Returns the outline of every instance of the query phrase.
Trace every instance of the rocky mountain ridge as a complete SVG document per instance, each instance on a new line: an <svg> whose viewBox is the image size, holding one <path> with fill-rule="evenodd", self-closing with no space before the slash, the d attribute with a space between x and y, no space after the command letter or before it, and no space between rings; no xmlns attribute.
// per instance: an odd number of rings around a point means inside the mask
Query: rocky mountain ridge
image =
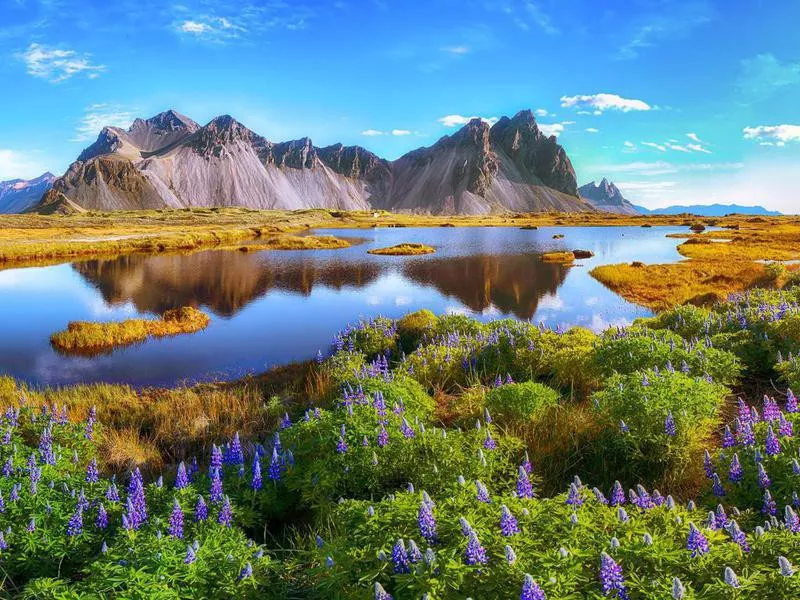
<svg viewBox="0 0 800 600"><path fill-rule="evenodd" d="M0 182L0 213L17 213L24 212L37 204L41 197L51 186L57 177L48 171L40 176L30 180L20 179L14 179Z"/></svg>
<svg viewBox="0 0 800 600"><path fill-rule="evenodd" d="M621 214L634 215L641 214L637 207L636 207L623 196L621 192L614 183L610 182L607 178L603 178L599 184L593 181L579 188L578 192L580 196L588 201L596 208L604 212L611 212Z"/></svg>
<svg viewBox="0 0 800 600"><path fill-rule="evenodd" d="M37 207L46 213L77 209L104 210L229 206L244 206L257 209L329 208L359 210L374 208L440 214L481 214L493 212L576 211L593 211L592 205L578 197L574 169L555 137L546 137L539 129L531 111L521 111L512 118L504 117L492 126L476 118L452 135L445 136L431 146L412 151L390 162L359 146L315 146L309 138L274 143L252 131L228 115L218 116L203 126L174 111L167 111L148 119L136 119L128 130L108 126L53 185Z"/></svg>

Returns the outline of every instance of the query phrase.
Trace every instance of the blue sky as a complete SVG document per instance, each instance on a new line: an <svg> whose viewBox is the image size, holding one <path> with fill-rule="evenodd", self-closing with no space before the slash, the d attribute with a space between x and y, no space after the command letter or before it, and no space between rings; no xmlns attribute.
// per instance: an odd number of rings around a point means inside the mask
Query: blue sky
<svg viewBox="0 0 800 600"><path fill-rule="evenodd" d="M59 175L106 123L127 126L135 116L149 116L171 107L202 123L227 112L270 140L279 141L309 135L316 144L360 144L389 159L437 140L472 115L491 119L531 107L544 130L557 134L574 163L580 184L606 176L618 183L628 198L651 207L680 203L757 203L789 212L800 212L800 38L796 31L800 10L799 1L557 0L520 1L434 0L342 0L337 2L263 1L0 0L0 79L0 179L34 176L47 169Z"/></svg>

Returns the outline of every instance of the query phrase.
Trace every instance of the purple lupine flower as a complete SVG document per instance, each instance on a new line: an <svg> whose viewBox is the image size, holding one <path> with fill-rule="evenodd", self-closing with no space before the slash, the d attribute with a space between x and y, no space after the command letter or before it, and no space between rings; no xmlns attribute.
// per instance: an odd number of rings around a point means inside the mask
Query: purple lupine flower
<svg viewBox="0 0 800 600"><path fill-rule="evenodd" d="M214 469L211 474L210 493L210 501L214 504L221 502L223 498L223 490L221 474L219 469Z"/></svg>
<svg viewBox="0 0 800 600"><path fill-rule="evenodd" d="M710 454L707 449L704 449L704 470L707 478L712 478L714 473L714 467L711 458Z"/></svg>
<svg viewBox="0 0 800 600"><path fill-rule="evenodd" d="M83 510L79 505L70 518L67 525L67 537L74 537L80 535L83 531Z"/></svg>
<svg viewBox="0 0 800 600"><path fill-rule="evenodd" d="M487 426L486 432L486 436L485 440L483 444L483 448L488 450L492 450L496 449L497 445L495 441L492 437L488 427Z"/></svg>
<svg viewBox="0 0 800 600"><path fill-rule="evenodd" d="M85 481L90 484L97 483L99 478L97 463L96 457L92 459L87 466Z"/></svg>
<svg viewBox="0 0 800 600"><path fill-rule="evenodd" d="M534 498L533 488L525 468L521 466L519 470L516 489L516 494L518 498Z"/></svg>
<svg viewBox="0 0 800 600"><path fill-rule="evenodd" d="M628 426L627 426L623 420L620 420L619 424L619 428L621 433L626 433L630 431Z"/></svg>
<svg viewBox="0 0 800 600"><path fill-rule="evenodd" d="M175 538L181 539L183 538L184 524L184 513L176 497L173 502L173 507L170 516L168 530L169 535Z"/></svg>
<svg viewBox="0 0 800 600"><path fill-rule="evenodd" d="M785 507L784 519L784 523L787 530L793 533L800 533L800 519L791 506L787 505Z"/></svg>
<svg viewBox="0 0 800 600"><path fill-rule="evenodd" d="M52 432L49 425L42 432L39 442L40 459L43 464L55 465L56 461L52 446Z"/></svg>
<svg viewBox="0 0 800 600"><path fill-rule="evenodd" d="M798 412L798 401L791 389L787 389L787 397L785 407L786 413L794 413Z"/></svg>
<svg viewBox="0 0 800 600"><path fill-rule="evenodd" d="M723 506L719 503L714 514L713 522L716 529L723 529L729 524L729 520Z"/></svg>
<svg viewBox="0 0 800 600"><path fill-rule="evenodd" d="M188 487L189 483L189 478L185 464L182 460L178 466L174 488L178 490Z"/></svg>
<svg viewBox="0 0 800 600"><path fill-rule="evenodd" d="M381 424L379 432L377 439L377 443L380 448L385 447L389 442L389 436L388 432L383 424Z"/></svg>
<svg viewBox="0 0 800 600"><path fill-rule="evenodd" d="M760 462L758 465L758 484L761 489L768 489L771 485L771 481L768 474L763 466Z"/></svg>
<svg viewBox="0 0 800 600"><path fill-rule="evenodd" d="M763 417L764 421L771 422L779 418L780 411L777 402L765 395L763 399Z"/></svg>
<svg viewBox="0 0 800 600"><path fill-rule="evenodd" d="M504 551L506 560L509 565L514 565L517 561L517 557L515 552L510 545L506 545Z"/></svg>
<svg viewBox="0 0 800 600"><path fill-rule="evenodd" d="M624 583L624 579L622 569L606 552L601 552L601 563L599 576L604 596L609 596L613 593L614 596L621 600L628 600L627 589Z"/></svg>
<svg viewBox="0 0 800 600"><path fill-rule="evenodd" d="M419 548L414 540L409 540L408 549L408 553L409 561L415 564L421 561L423 557L421 552Z"/></svg>
<svg viewBox="0 0 800 600"><path fill-rule="evenodd" d="M336 447L336 452L340 454L345 454L348 450L348 446L344 438L345 437L339 436L338 441Z"/></svg>
<svg viewBox="0 0 800 600"><path fill-rule="evenodd" d="M231 442L228 446L224 462L231 465L238 465L244 463L244 456L240 440L239 433L235 432L234 436Z"/></svg>
<svg viewBox="0 0 800 600"><path fill-rule="evenodd" d="M794 568L793 567L787 558L783 556L779 556L778 560L779 568L781 575L785 577L789 577L793 576L794 572Z"/></svg>
<svg viewBox="0 0 800 600"><path fill-rule="evenodd" d="M731 520L726 529L731 537L732 541L738 545L739 545L743 552L750 552L750 547L744 532L739 528L738 524L735 520Z"/></svg>
<svg viewBox="0 0 800 600"><path fill-rule="evenodd" d="M116 485L113 480L108 487L105 496L108 501L113 502L119 502L120 498Z"/></svg>
<svg viewBox="0 0 800 600"><path fill-rule="evenodd" d="M241 570L238 579L240 581L253 577L253 568L250 562L247 562L245 566Z"/></svg>
<svg viewBox="0 0 800 600"><path fill-rule="evenodd" d="M726 494L723 486L718 475L715 472L713 475L712 492L715 496L720 497L724 497Z"/></svg>
<svg viewBox="0 0 800 600"><path fill-rule="evenodd" d="M186 555L183 562L187 565L195 563L197 559L195 551L192 545L188 545Z"/></svg>
<svg viewBox="0 0 800 600"><path fill-rule="evenodd" d="M9 545L5 539L4 535L2 531L0 531L0 551L4 551L8 549Z"/></svg>
<svg viewBox="0 0 800 600"><path fill-rule="evenodd" d="M195 522L199 522L204 521L208 518L208 508L202 496L198 496L198 498L195 507L194 518Z"/></svg>
<svg viewBox="0 0 800 600"><path fill-rule="evenodd" d="M729 426L725 426L722 438L722 448L729 448L735 446L736 442L732 432L731 431Z"/></svg>
<svg viewBox="0 0 800 600"><path fill-rule="evenodd" d="M232 513L231 506L229 498L225 496L222 507L220 511L217 519L217 523L226 527L231 527L232 523Z"/></svg>
<svg viewBox="0 0 800 600"><path fill-rule="evenodd" d="M781 413L779 419L779 430L778 432L781 437L791 437L793 434L793 424L791 421L787 420L783 413Z"/></svg>
<svg viewBox="0 0 800 600"><path fill-rule="evenodd" d="M423 500L420 505L418 513L418 524L420 531L422 537L431 544L435 544L438 540L436 528L436 522L433 514L431 505Z"/></svg>
<svg viewBox="0 0 800 600"><path fill-rule="evenodd" d="M252 476L250 485L253 490L257 491L261 490L263 482L261 468L260 460L257 455L253 460L251 472Z"/></svg>
<svg viewBox="0 0 800 600"><path fill-rule="evenodd" d="M475 532L471 530L465 552L465 564L469 565L484 564L488 564L488 557Z"/></svg>
<svg viewBox="0 0 800 600"><path fill-rule="evenodd" d="M524 459L522 465L523 468L525 469L526 473L530 475L532 472L532 465L528 455L528 451L525 451Z"/></svg>
<svg viewBox="0 0 800 600"><path fill-rule="evenodd" d="M394 546L392 550L391 556L394 572L398 574L407 574L411 572L408 554L403 539L399 539Z"/></svg>
<svg viewBox="0 0 800 600"><path fill-rule="evenodd" d="M506 505L502 505L501 510L500 526L501 534L506 537L512 536L520 532L517 520L512 514Z"/></svg>
<svg viewBox="0 0 800 600"><path fill-rule="evenodd" d="M574 508L578 508L583 504L583 500L579 491L575 483L571 483L566 501L566 503Z"/></svg>
<svg viewBox="0 0 800 600"><path fill-rule="evenodd" d="M777 512L777 506L775 501L770 494L769 490L765 490L763 498L763 502L761 512L766 515L775 515Z"/></svg>
<svg viewBox="0 0 800 600"><path fill-rule="evenodd" d="M724 572L724 576L723 578L726 584L732 587L736 588L741 587L737 576L731 568L726 566Z"/></svg>
<svg viewBox="0 0 800 600"><path fill-rule="evenodd" d="M766 452L768 456L775 456L781 452L779 438L775 435L771 425L769 425L767 431L765 446L766 448Z"/></svg>
<svg viewBox="0 0 800 600"><path fill-rule="evenodd" d="M279 425L281 430L284 430L292 426L292 422L290 417L286 411L280 421L280 425Z"/></svg>
<svg viewBox="0 0 800 600"><path fill-rule="evenodd" d="M473 530L471 526L467 520L463 516L459 518L459 521L463 536L468 536Z"/></svg>
<svg viewBox="0 0 800 600"><path fill-rule="evenodd" d="M392 596L385 590L379 582L375 582L374 587L374 600L393 600Z"/></svg>
<svg viewBox="0 0 800 600"><path fill-rule="evenodd" d="M277 481L280 479L281 471L281 467L277 448L273 447L273 450L269 468L268 471L268 476L271 481Z"/></svg>
<svg viewBox="0 0 800 600"><path fill-rule="evenodd" d="M479 480L475 480L476 492L476 497L479 502L487 503L491 503L488 491L484 484Z"/></svg>
<svg viewBox="0 0 800 600"><path fill-rule="evenodd" d="M611 496L609 502L610 506L616 506L625 504L626 500L624 490L622 486L618 480L614 484L611 492Z"/></svg>
<svg viewBox="0 0 800 600"><path fill-rule="evenodd" d="M95 522L95 526L99 529L104 529L108 526L109 518L103 503L99 503L98 512Z"/></svg>
<svg viewBox="0 0 800 600"><path fill-rule="evenodd" d="M737 483L741 481L743 473L743 469L739 460L738 453L734 453L730 465L729 476L729 480L732 482Z"/></svg>
<svg viewBox="0 0 800 600"><path fill-rule="evenodd" d="M670 411L665 419L664 426L665 433L670 436L675 436L677 432L676 429L676 425L673 417L671 411Z"/></svg>
<svg viewBox="0 0 800 600"><path fill-rule="evenodd" d="M546 600L546 595L539 585L534 581L531 575L525 574L522 589L520 596L520 600Z"/></svg>
<svg viewBox="0 0 800 600"><path fill-rule="evenodd" d="M737 432L738 439L740 445L745 446L753 446L755 443L755 438L753 433L753 429L749 421L741 421L740 426Z"/></svg>
<svg viewBox="0 0 800 600"><path fill-rule="evenodd" d="M29 533L33 533L35 531L36 527L35 521L35 517L31 517L26 527L26 531Z"/></svg>
<svg viewBox="0 0 800 600"><path fill-rule="evenodd" d="M404 438L411 438L415 437L415 433L413 429L409 425L405 417L403 417L402 420L400 430Z"/></svg>
<svg viewBox="0 0 800 600"><path fill-rule="evenodd" d="M691 522L689 523L690 531L687 541L687 549L691 551L692 558L705 555L709 552L709 547L708 542L704 534Z"/></svg>
<svg viewBox="0 0 800 600"><path fill-rule="evenodd" d="M223 458L222 453L220 449L216 444L212 444L212 448L210 461L209 466L209 470L212 471L221 469L223 464Z"/></svg>

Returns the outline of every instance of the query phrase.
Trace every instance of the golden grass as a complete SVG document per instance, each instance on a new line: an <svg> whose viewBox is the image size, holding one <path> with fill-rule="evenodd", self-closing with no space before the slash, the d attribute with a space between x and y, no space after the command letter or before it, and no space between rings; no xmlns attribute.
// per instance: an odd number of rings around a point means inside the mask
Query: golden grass
<svg viewBox="0 0 800 600"><path fill-rule="evenodd" d="M546 252L541 255L541 260L544 262L553 263L570 264L574 262L575 258L575 254L570 251L554 251L552 252Z"/></svg>
<svg viewBox="0 0 800 600"><path fill-rule="evenodd" d="M210 319L206 314L192 307L184 307L165 312L159 319L131 319L120 322L94 322L80 321L70 322L66 330L52 334L50 341L53 347L60 352L70 354L90 355L110 351L116 348L144 341L149 337L164 337L197 332L208 326Z"/></svg>
<svg viewBox="0 0 800 600"><path fill-rule="evenodd" d="M329 235L321 236L307 235L309 236L281 235L272 237L262 243L256 243L240 246L239 250L245 252L267 250L305 250L328 249L336 249L347 248L352 245L349 241Z"/></svg>
<svg viewBox="0 0 800 600"><path fill-rule="evenodd" d="M401 256L430 254L436 252L433 247L418 243L403 243L391 247L369 250L368 253L375 255Z"/></svg>
<svg viewBox="0 0 800 600"><path fill-rule="evenodd" d="M607 265L594 268L590 274L611 290L630 301L657 311L666 309L679 304L691 303L704 305L725 299L729 293L742 291L769 282L763 265L749 261L684 261L672 264L645 265L641 263Z"/></svg>

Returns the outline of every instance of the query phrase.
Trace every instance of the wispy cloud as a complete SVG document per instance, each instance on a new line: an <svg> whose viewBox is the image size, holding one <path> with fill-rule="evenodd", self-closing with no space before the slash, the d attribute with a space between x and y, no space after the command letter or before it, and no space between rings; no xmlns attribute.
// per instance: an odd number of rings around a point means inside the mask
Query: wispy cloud
<svg viewBox="0 0 800 600"><path fill-rule="evenodd" d="M549 35L556 35L561 33L561 30L553 22L551 16L542 9L540 3L534 2L525 2L524 4L527 15L543 32Z"/></svg>
<svg viewBox="0 0 800 600"><path fill-rule="evenodd" d="M796 125L782 124L783 125L766 126L762 125L753 127L747 127L743 129L744 138L750 140L756 140L760 141L762 145L784 146L787 142L795 142L800 141L800 125Z"/></svg>
<svg viewBox="0 0 800 600"><path fill-rule="evenodd" d="M457 45L455 46L445 46L441 48L441 51L447 53L457 56L460 56L468 54L471 52L471 47L464 45Z"/></svg>
<svg viewBox="0 0 800 600"><path fill-rule="evenodd" d="M587 128L584 130L589 133L599 133L599 129L591 127Z"/></svg>
<svg viewBox="0 0 800 600"><path fill-rule="evenodd" d="M699 143L703 143L696 133L693 133L689 132L691 133L686 133L686 137L687 137L694 142Z"/></svg>
<svg viewBox="0 0 800 600"><path fill-rule="evenodd" d="M691 151L696 152L708 154L712 154L711 151L700 144L686 144L686 148Z"/></svg>
<svg viewBox="0 0 800 600"><path fill-rule="evenodd" d="M666 147L663 145L652 142L646 141L644 141L640 144L657 150L661 152L666 152Z"/></svg>
<svg viewBox="0 0 800 600"><path fill-rule="evenodd" d="M83 74L91 79L98 77L105 69L104 65L92 63L90 54L78 52L74 50L48 46L37 43L31 43L25 51L17 55L25 63L27 71L30 75L55 83L59 83L77 75Z"/></svg>
<svg viewBox="0 0 800 600"><path fill-rule="evenodd" d="M535 110L535 112L536 116L541 117L546 117L550 115L550 114L547 109L539 108Z"/></svg>
<svg viewBox="0 0 800 600"><path fill-rule="evenodd" d="M415 132L410 131L412 130L394 128L389 131L385 131L373 129L367 129L362 131L361 135L370 137L375 136L381 136L386 135L399 136L399 137L411 135Z"/></svg>
<svg viewBox="0 0 800 600"><path fill-rule="evenodd" d="M640 175L654 176L684 172L703 172L737 170L743 168L744 164L739 162L701 163L677 164L665 161L655 161L651 162L643 161L636 161L627 163L603 165L599 166L597 170L604 173L636 173Z"/></svg>
<svg viewBox="0 0 800 600"><path fill-rule="evenodd" d="M203 2L177 5L171 26L174 32L183 38L215 44L222 44L247 40L270 29L304 30L309 22L316 17L316 10L302 3L277 0L265 1L220 2L210 3Z"/></svg>
<svg viewBox="0 0 800 600"><path fill-rule="evenodd" d="M127 128L135 118L134 112L118 105L110 104L94 104L87 108L76 129L75 134L70 141L77 142L81 142L94 141L98 134L104 127L109 126Z"/></svg>
<svg viewBox="0 0 800 600"><path fill-rule="evenodd" d="M790 86L800 84L800 62L782 62L772 54L768 53L741 60L741 72L737 82L737 97L746 103L764 100Z"/></svg>
<svg viewBox="0 0 800 600"><path fill-rule="evenodd" d="M413 133L409 130L403 129L393 129L390 133L394 136L405 136L410 135Z"/></svg>
<svg viewBox="0 0 800 600"><path fill-rule="evenodd" d="M603 93L589 95L561 96L561 106L567 108L573 108L585 110L590 108L597 116L607 110L612 110L624 112L641 111L648 111L652 109L650 105L642 100L625 98L615 94Z"/></svg>
<svg viewBox="0 0 800 600"><path fill-rule="evenodd" d="M457 114L452 114L439 118L437 121L446 127L452 128L454 127L466 125L471 120L476 119L480 119L492 125L498 121L497 117L464 116Z"/></svg>
<svg viewBox="0 0 800 600"><path fill-rule="evenodd" d="M709 3L704 1L684 2L675 2L667 1L662 3L664 11L644 15L635 23L629 32L626 40L619 48L615 57L620 60L628 60L637 58L642 50L652 47L658 43L672 41L685 37L696 28L711 21L714 15L713 9Z"/></svg>
<svg viewBox="0 0 800 600"><path fill-rule="evenodd" d="M370 137L372 136L376 136L385 135L385 132L379 130L371 129L366 129L361 132L361 135Z"/></svg>
<svg viewBox="0 0 800 600"><path fill-rule="evenodd" d="M38 176L44 173L47 169L35 152L22 151L13 149L8 149L0 148L0 181L19 178L26 179L30 179Z"/></svg>

